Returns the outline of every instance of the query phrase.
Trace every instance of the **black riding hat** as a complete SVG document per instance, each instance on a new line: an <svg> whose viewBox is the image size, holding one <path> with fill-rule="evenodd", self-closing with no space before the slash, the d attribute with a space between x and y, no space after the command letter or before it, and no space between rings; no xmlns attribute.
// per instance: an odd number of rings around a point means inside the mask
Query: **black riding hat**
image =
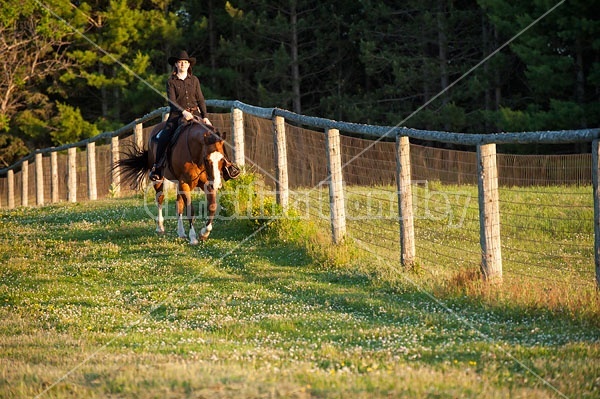
<svg viewBox="0 0 600 399"><path fill-rule="evenodd" d="M177 61L182 60L187 60L190 64L190 66L194 66L196 62L196 58L194 57L189 57L188 53L186 51L182 50L183 51L180 51L178 55L174 56L168 58L168 62L172 67Z"/></svg>

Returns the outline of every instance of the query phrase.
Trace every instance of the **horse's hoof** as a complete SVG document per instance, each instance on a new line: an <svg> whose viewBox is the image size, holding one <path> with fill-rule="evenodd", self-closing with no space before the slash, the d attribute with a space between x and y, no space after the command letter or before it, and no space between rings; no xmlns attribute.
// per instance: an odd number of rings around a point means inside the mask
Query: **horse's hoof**
<svg viewBox="0 0 600 399"><path fill-rule="evenodd" d="M202 241L206 241L210 234L212 230L212 224L209 224L201 229L200 234L200 238Z"/></svg>

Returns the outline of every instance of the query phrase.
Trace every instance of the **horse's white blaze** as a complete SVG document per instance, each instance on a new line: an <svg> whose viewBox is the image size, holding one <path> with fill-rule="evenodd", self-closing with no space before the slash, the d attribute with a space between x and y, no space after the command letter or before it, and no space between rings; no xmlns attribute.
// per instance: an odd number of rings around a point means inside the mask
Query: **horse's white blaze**
<svg viewBox="0 0 600 399"><path fill-rule="evenodd" d="M218 167L219 165L219 161L223 158L223 154L217 151L215 151L210 154L208 158L211 162L211 165L213 169L213 175L214 179L213 184L214 190L216 190L220 189L222 184L221 179L221 175Z"/></svg>

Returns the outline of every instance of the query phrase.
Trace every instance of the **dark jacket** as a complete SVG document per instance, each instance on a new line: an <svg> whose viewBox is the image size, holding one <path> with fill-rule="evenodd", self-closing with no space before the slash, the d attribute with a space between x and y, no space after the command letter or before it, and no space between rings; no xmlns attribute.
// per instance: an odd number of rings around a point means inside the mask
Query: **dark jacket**
<svg viewBox="0 0 600 399"><path fill-rule="evenodd" d="M188 72L187 77L183 80L179 79L176 74L172 74L167 81L167 94L169 101L170 111L171 115L181 114L182 110L187 110L193 113L198 114L204 119L207 115L207 111L204 97L201 88L199 80L197 77Z"/></svg>

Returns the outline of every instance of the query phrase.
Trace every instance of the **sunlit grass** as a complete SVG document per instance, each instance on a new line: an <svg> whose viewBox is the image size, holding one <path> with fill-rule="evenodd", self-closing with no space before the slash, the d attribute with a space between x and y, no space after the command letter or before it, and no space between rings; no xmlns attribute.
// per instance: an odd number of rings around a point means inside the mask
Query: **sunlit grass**
<svg viewBox="0 0 600 399"><path fill-rule="evenodd" d="M328 221L281 220L269 226L257 218L218 220L209 240L195 247L176 237L174 220L167 220L165 237L154 235L154 222L145 211L143 198L133 198L0 211L0 398L32 397L48 389L41 397L163 397L270 398L505 397L557 397L555 389L569 397L598 397L600 386L599 316L590 298L575 306L544 305L539 299L520 298L518 286L526 289L522 296L536 296L535 284L505 282L505 290L483 286L475 268L448 267L448 280L434 280L423 263L421 271L403 272L393 254L398 242L397 227L379 220L359 238L364 242L372 235L385 237L385 242L366 252L352 238L338 246L330 245ZM452 235L440 232L444 245ZM570 292L571 298L581 298L581 292Z"/></svg>
<svg viewBox="0 0 600 399"><path fill-rule="evenodd" d="M557 309L575 313L598 314L595 283L593 213L593 198L590 187L536 187L522 188L500 187L500 196L503 284L501 289L493 289L482 284L479 272L481 259L479 237L480 232L477 187L464 185L458 186L431 182L426 185L413 186L414 225L417 267L422 274L431 277L439 293L448 290L464 293L466 284L471 295L510 300L535 307ZM402 269L399 258L399 228L395 187L377 187L367 189L347 188L347 201L352 208L354 218L347 221L348 235L359 246L363 247L396 269Z"/></svg>

